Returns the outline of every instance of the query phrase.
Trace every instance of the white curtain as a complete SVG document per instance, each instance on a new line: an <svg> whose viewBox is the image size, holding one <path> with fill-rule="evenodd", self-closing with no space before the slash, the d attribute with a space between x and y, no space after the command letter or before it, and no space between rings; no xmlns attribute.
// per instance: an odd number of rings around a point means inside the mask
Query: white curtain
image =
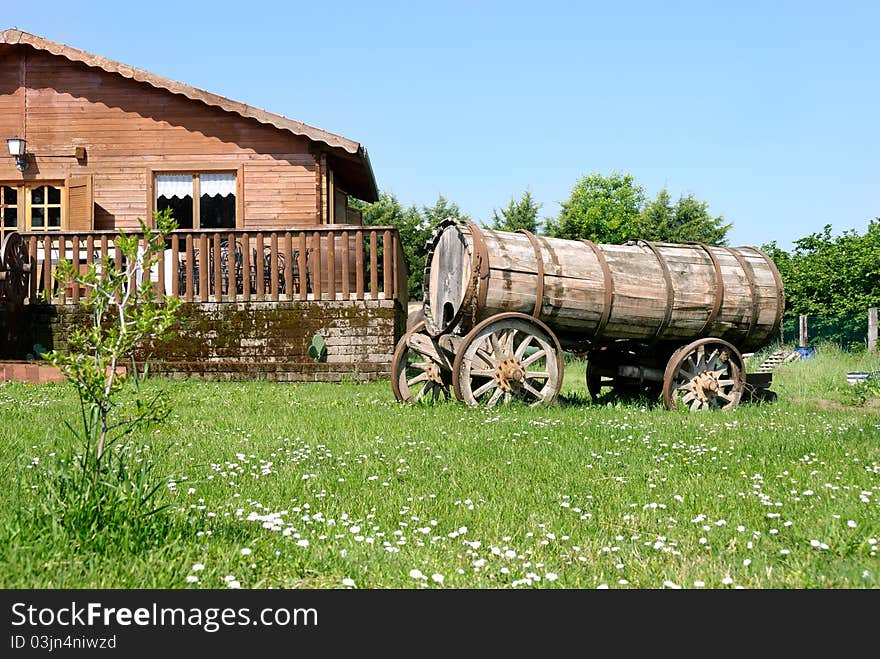
<svg viewBox="0 0 880 659"><path fill-rule="evenodd" d="M185 174L165 174L156 176L156 196L169 198L176 197L183 198L187 196L192 197L193 193L193 176Z"/></svg>
<svg viewBox="0 0 880 659"><path fill-rule="evenodd" d="M235 195L236 189L236 177L235 173L204 173L199 175L200 185L200 194L212 196L219 195L224 196Z"/></svg>

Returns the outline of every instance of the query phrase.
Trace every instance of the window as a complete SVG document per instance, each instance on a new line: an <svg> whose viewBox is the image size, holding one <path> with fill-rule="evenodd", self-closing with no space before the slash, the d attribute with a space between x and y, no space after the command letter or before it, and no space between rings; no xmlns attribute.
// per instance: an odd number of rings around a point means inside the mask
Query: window
<svg viewBox="0 0 880 659"><path fill-rule="evenodd" d="M6 231L16 229L18 225L18 188L9 186L0 186L0 229L4 235Z"/></svg>
<svg viewBox="0 0 880 659"><path fill-rule="evenodd" d="M4 234L12 230L25 231L59 231L67 228L67 194L68 188L65 183L57 182L49 183L41 182L26 184L0 184L0 231Z"/></svg>
<svg viewBox="0 0 880 659"><path fill-rule="evenodd" d="M236 174L232 172L193 173L157 174L155 178L156 208L160 211L170 208L179 228L184 229L236 228Z"/></svg>
<svg viewBox="0 0 880 659"><path fill-rule="evenodd" d="M62 188L51 185L41 185L29 189L29 208L30 226L32 230L60 230L62 218Z"/></svg>

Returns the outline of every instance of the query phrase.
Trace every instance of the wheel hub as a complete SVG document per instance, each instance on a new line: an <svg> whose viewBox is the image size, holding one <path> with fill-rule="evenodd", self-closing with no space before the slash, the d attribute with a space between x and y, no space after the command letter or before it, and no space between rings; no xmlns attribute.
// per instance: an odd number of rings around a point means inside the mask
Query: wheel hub
<svg viewBox="0 0 880 659"><path fill-rule="evenodd" d="M443 384L441 372L439 365L432 361L427 366L425 369L425 372L430 382L438 384Z"/></svg>
<svg viewBox="0 0 880 659"><path fill-rule="evenodd" d="M705 371L698 374L691 380L693 392L701 402L705 402L716 395L719 389L719 384L714 372L710 371Z"/></svg>
<svg viewBox="0 0 880 659"><path fill-rule="evenodd" d="M520 361L514 357L509 356L502 359L495 367L493 377L499 389L506 392L510 392L515 388L518 388L525 378L525 370Z"/></svg>

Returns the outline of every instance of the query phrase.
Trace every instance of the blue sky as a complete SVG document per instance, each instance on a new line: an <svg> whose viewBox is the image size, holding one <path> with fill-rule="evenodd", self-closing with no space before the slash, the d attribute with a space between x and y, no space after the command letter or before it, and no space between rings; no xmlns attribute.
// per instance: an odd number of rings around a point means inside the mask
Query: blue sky
<svg viewBox="0 0 880 659"><path fill-rule="evenodd" d="M396 194L404 204L432 204L441 193L480 222L528 188L542 205L542 215L555 215L578 179L588 173L630 172L652 197L664 186L674 196L691 192L732 223L731 245L759 245L775 239L782 247L831 223L835 234L847 229L864 230L880 209L880 2L807 2L463 2L167 2L158 0L149 3L89 2L4 3L2 28L13 26L341 134L366 145L381 189Z"/></svg>

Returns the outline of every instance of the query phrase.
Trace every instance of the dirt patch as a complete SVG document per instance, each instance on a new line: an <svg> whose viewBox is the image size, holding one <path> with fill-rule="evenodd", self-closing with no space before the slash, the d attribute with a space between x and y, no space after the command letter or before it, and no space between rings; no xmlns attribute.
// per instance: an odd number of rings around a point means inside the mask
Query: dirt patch
<svg viewBox="0 0 880 659"><path fill-rule="evenodd" d="M848 405L833 400L818 398L793 398L791 402L807 404L811 405L823 410L836 410L867 413L875 413L880 410L880 399L871 399L866 401L865 404L860 406Z"/></svg>

